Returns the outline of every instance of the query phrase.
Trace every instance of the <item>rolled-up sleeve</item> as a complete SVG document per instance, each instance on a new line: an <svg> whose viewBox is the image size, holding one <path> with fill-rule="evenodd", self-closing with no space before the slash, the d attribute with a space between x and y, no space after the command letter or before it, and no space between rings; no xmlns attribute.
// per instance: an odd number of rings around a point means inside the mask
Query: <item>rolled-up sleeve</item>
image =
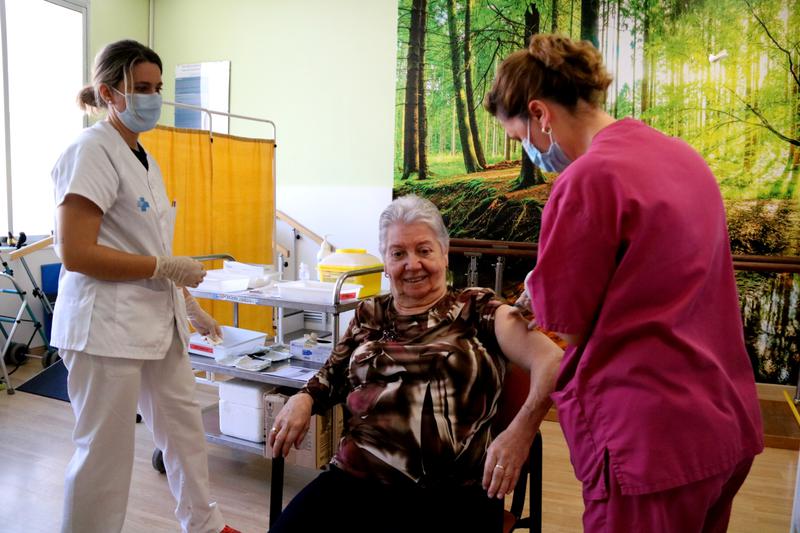
<svg viewBox="0 0 800 533"><path fill-rule="evenodd" d="M85 142L73 144L57 162L52 174L54 182L56 206L60 205L68 194L74 194L87 198L95 204L105 213L117 199L119 186L119 175L115 168L110 155L102 144L91 139Z"/></svg>
<svg viewBox="0 0 800 533"><path fill-rule="evenodd" d="M619 255L625 251L622 233L623 217L619 184L603 171L583 169L576 163L570 174L562 175L556 183L543 213L537 262L527 286L538 326L547 330L567 334L587 334L595 321L610 281L615 271Z"/></svg>

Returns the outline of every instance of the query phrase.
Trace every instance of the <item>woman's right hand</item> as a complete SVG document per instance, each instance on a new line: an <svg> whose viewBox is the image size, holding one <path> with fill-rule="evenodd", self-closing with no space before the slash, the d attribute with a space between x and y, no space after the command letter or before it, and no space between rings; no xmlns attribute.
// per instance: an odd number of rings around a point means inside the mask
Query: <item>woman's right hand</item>
<svg viewBox="0 0 800 533"><path fill-rule="evenodd" d="M178 287L197 287L206 275L202 263L192 258L183 256L161 256L156 258L156 266L151 279L171 279Z"/></svg>
<svg viewBox="0 0 800 533"><path fill-rule="evenodd" d="M289 452L293 444L298 449L309 428L313 402L312 398L308 393L300 392L290 397L275 419L274 425L269 431L268 444L272 447L273 457L285 457Z"/></svg>

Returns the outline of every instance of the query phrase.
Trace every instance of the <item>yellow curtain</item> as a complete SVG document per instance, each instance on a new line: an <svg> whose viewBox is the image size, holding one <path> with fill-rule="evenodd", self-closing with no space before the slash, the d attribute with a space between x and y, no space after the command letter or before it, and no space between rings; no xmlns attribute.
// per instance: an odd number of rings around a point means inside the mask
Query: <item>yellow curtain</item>
<svg viewBox="0 0 800 533"><path fill-rule="evenodd" d="M177 255L191 255L228 254L243 262L273 264L273 243L275 213L273 164L275 147L273 141L214 134L212 143L208 132L160 126L140 136L140 141L156 160L161 168L168 194L178 207L173 253ZM259 306L239 305L239 327L272 333L272 308ZM200 300L201 304L222 324L233 324L233 305L227 302ZM207 263L207 268L221 268L221 262Z"/></svg>

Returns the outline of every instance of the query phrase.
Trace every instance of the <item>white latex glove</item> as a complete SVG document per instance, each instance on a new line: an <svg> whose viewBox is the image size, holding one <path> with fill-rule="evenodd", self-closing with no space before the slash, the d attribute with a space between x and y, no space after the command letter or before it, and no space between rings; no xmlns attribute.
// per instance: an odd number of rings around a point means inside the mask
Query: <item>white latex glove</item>
<svg viewBox="0 0 800 533"><path fill-rule="evenodd" d="M534 271L530 271L525 278L523 286L524 289L522 294L518 298L514 304L514 307L518 308L524 317L530 317L532 312L532 301L527 286L529 279ZM529 321L528 328L530 330L535 329L536 325L535 319Z"/></svg>
<svg viewBox="0 0 800 533"><path fill-rule="evenodd" d="M217 322L212 316L205 312L195 299L191 295L184 291L185 301L188 319L197 332L203 336L208 338L211 343L218 343L222 341L222 332L221 328Z"/></svg>
<svg viewBox="0 0 800 533"><path fill-rule="evenodd" d="M156 267L150 279L171 279L178 287L197 287L206 275L203 265L198 261L189 257L181 256L161 256L156 258Z"/></svg>
<svg viewBox="0 0 800 533"><path fill-rule="evenodd" d="M514 306L530 312L532 304L529 292L528 293L527 283L533 272L534 271L530 271L526 276L523 285L523 293L519 297L514 304Z"/></svg>

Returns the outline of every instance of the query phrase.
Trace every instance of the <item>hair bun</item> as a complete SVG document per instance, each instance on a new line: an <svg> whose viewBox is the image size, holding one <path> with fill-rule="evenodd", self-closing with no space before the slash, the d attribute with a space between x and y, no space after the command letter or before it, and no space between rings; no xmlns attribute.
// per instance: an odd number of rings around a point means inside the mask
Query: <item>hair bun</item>
<svg viewBox="0 0 800 533"><path fill-rule="evenodd" d="M582 88L579 92L584 98L589 93L584 90L605 92L613 79L604 67L602 55L596 47L590 42L585 40L581 41L572 40L562 35L548 34L536 34L531 37L528 48L528 53L540 62L547 68L558 72L567 80Z"/></svg>
<svg viewBox="0 0 800 533"><path fill-rule="evenodd" d="M94 87L92 85L88 85L83 87L78 94L77 101L80 108L84 111L93 111L99 108Z"/></svg>
<svg viewBox="0 0 800 533"><path fill-rule="evenodd" d="M556 35L552 35L536 34L531 37L528 48L528 53L548 68L556 70L564 64L564 38Z"/></svg>

